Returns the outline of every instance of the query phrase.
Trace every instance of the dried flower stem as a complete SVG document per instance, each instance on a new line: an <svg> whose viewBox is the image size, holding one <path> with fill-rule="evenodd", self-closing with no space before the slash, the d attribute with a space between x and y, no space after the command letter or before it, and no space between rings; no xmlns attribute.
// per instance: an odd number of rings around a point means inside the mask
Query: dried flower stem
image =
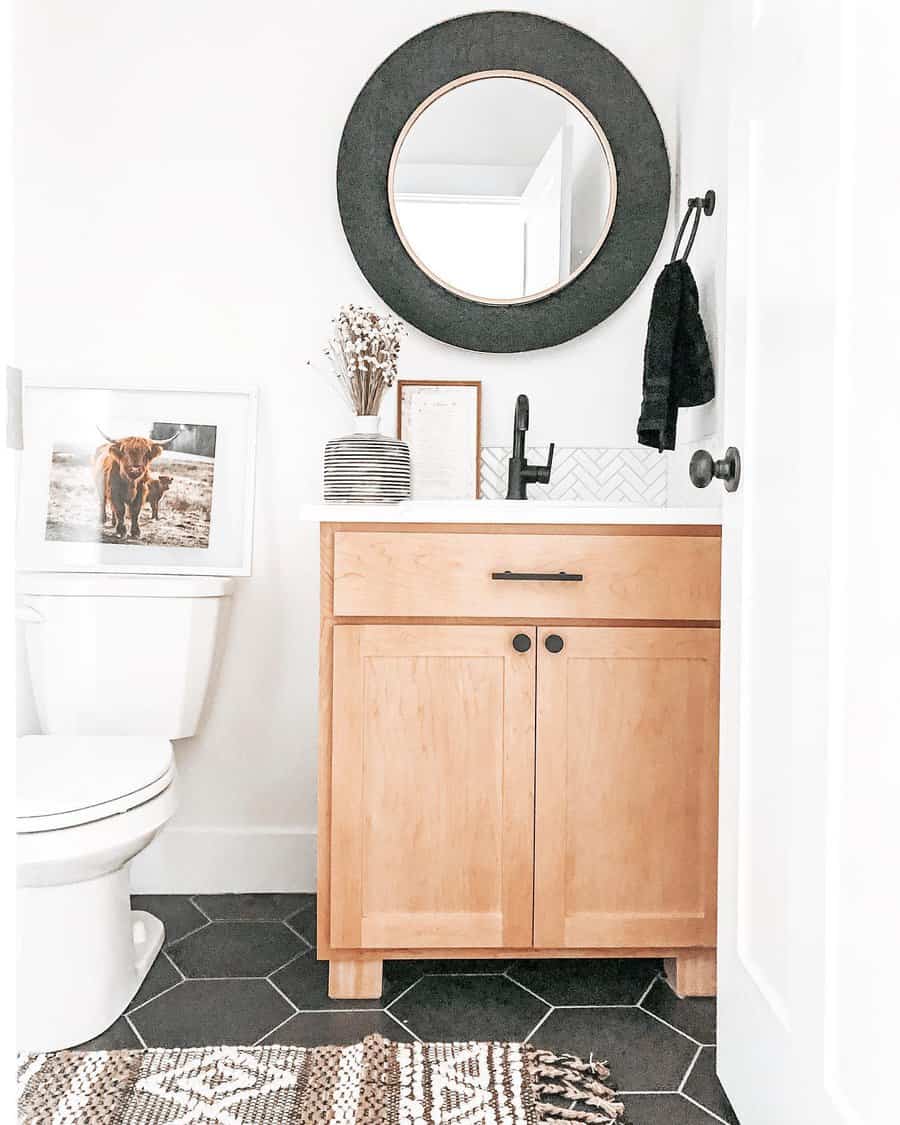
<svg viewBox="0 0 900 1125"><path fill-rule="evenodd" d="M334 322L334 332L324 351L340 389L351 408L358 415L377 415L385 390L392 385L396 377L400 343L405 331L403 323L391 314L382 315L360 306L349 305L341 308Z"/></svg>

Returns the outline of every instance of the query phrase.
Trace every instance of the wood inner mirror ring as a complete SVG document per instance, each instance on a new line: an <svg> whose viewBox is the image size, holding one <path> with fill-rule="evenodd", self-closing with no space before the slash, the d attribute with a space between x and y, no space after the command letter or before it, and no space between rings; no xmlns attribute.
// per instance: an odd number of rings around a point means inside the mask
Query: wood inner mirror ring
<svg viewBox="0 0 900 1125"><path fill-rule="evenodd" d="M601 125L587 107L567 89L548 79L532 73L506 69L476 71L449 82L437 89L414 110L400 131L391 156L388 172L387 193L391 216L398 236L409 256L420 270L441 287L467 300L488 305L503 305L526 304L542 299L562 289L569 284L590 265L603 245L609 233L615 211L617 195L617 178L615 161L609 141ZM580 264L558 280L556 284L519 297L507 298L490 298L456 287L433 271L417 252L405 234L396 204L395 177L402 148L409 134L425 112L437 101L453 91L474 82L497 78L514 79L539 85L564 99L581 115L593 132L603 152L609 175L609 193L607 211L600 233L592 248Z"/></svg>

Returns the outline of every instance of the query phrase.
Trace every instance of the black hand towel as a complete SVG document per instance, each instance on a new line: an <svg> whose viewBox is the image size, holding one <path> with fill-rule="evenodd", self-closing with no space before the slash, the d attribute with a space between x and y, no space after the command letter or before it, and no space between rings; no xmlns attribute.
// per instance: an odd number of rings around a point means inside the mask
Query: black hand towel
<svg viewBox="0 0 900 1125"><path fill-rule="evenodd" d="M674 450L678 407L695 406L711 401L715 394L714 378L707 340L699 310L698 292L691 270L685 261L679 260L665 265L653 291L644 356L643 399L637 430L638 443L662 450Z"/></svg>

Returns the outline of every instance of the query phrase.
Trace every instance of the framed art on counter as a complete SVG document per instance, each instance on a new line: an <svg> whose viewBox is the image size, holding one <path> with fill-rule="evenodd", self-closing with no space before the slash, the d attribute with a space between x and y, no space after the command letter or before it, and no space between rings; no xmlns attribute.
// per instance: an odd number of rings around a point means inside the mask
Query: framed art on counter
<svg viewBox="0 0 900 1125"><path fill-rule="evenodd" d="M23 397L24 437L17 523L18 564L24 570L249 575L251 566L257 398L255 389L171 389L25 382Z"/></svg>
<svg viewBox="0 0 900 1125"><path fill-rule="evenodd" d="M477 499L480 494L481 419L481 381L449 381L399 380L397 399L398 418L397 427L398 437L408 444L412 459L412 499Z"/></svg>

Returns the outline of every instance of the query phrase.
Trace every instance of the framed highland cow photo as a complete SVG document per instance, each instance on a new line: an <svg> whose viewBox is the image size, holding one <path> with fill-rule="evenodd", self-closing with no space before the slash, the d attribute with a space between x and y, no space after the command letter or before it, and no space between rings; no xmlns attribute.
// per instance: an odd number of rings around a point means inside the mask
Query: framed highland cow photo
<svg viewBox="0 0 900 1125"><path fill-rule="evenodd" d="M256 392L252 389L233 390L153 389L25 382L23 401L24 445L17 523L17 566L29 570L249 575L251 566L256 424Z"/></svg>

